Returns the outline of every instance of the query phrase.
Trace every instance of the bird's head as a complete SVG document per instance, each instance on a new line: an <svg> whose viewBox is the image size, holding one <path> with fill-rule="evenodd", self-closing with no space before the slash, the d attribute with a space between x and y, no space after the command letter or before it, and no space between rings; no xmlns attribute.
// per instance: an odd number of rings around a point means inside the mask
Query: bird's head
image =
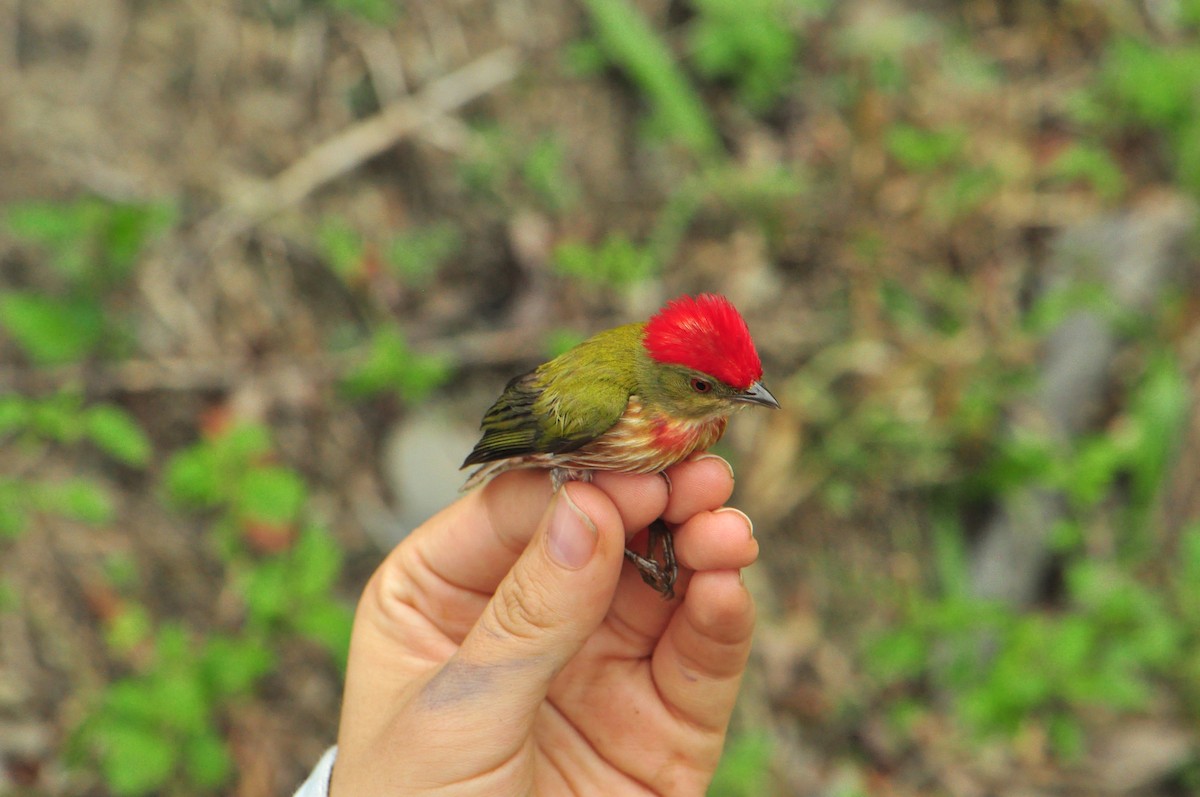
<svg viewBox="0 0 1200 797"><path fill-rule="evenodd" d="M645 324L642 342L651 362L652 393L672 415L697 418L727 415L747 403L779 408L778 402L761 383L762 366L745 320L728 299L720 295L702 294L696 297L684 296L670 302Z"/></svg>

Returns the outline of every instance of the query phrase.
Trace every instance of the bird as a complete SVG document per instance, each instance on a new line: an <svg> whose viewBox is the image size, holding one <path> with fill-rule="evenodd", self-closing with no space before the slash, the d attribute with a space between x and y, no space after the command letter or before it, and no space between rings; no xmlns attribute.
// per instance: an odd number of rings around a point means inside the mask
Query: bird
<svg viewBox="0 0 1200 797"><path fill-rule="evenodd" d="M589 481L593 472L659 473L718 442L732 414L752 404L777 409L781 406L762 381L763 367L745 319L725 296L706 293L672 299L648 320L602 331L554 358L512 379L482 417L481 437L460 468L478 466L467 478L463 491L478 487L501 473L518 468L548 468L554 491L570 480ZM678 572L670 530L660 517L650 525L645 556L626 548L625 557L636 567L645 583L671 600Z"/></svg>

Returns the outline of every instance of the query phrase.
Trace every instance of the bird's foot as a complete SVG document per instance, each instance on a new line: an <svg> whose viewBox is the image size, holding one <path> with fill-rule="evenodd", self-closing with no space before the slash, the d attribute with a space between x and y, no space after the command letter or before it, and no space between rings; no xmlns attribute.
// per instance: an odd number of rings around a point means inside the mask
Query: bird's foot
<svg viewBox="0 0 1200 797"><path fill-rule="evenodd" d="M675 556L671 531L661 519L656 519L648 528L647 556L642 556L629 549L624 549L625 558L634 564L645 583L661 594L666 601L675 597L673 588L678 576L678 568ZM662 562L658 561L656 553L660 545L662 550Z"/></svg>

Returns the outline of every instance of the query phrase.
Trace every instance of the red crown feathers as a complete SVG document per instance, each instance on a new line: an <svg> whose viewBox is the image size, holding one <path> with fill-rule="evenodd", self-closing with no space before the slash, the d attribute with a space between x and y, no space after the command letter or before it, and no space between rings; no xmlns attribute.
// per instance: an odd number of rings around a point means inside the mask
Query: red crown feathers
<svg viewBox="0 0 1200 797"><path fill-rule="evenodd" d="M660 363L681 365L708 374L739 390L745 390L762 377L762 366L745 320L727 298L713 294L702 294L696 297L683 296L670 302L647 322L643 339L644 346L652 358Z"/></svg>

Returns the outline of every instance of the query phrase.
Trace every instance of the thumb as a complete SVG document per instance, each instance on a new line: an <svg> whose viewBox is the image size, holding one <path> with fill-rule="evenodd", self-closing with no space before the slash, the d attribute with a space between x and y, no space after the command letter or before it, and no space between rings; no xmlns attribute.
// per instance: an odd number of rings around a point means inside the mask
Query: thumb
<svg viewBox="0 0 1200 797"><path fill-rule="evenodd" d="M603 620L612 601L623 560L624 528L616 507L604 493L589 484L571 482L555 494L530 544L497 588L489 603L453 658L473 672L486 671L489 675L475 683L483 686L495 714L509 722L518 717L530 718L543 700L554 677L578 651Z"/></svg>

